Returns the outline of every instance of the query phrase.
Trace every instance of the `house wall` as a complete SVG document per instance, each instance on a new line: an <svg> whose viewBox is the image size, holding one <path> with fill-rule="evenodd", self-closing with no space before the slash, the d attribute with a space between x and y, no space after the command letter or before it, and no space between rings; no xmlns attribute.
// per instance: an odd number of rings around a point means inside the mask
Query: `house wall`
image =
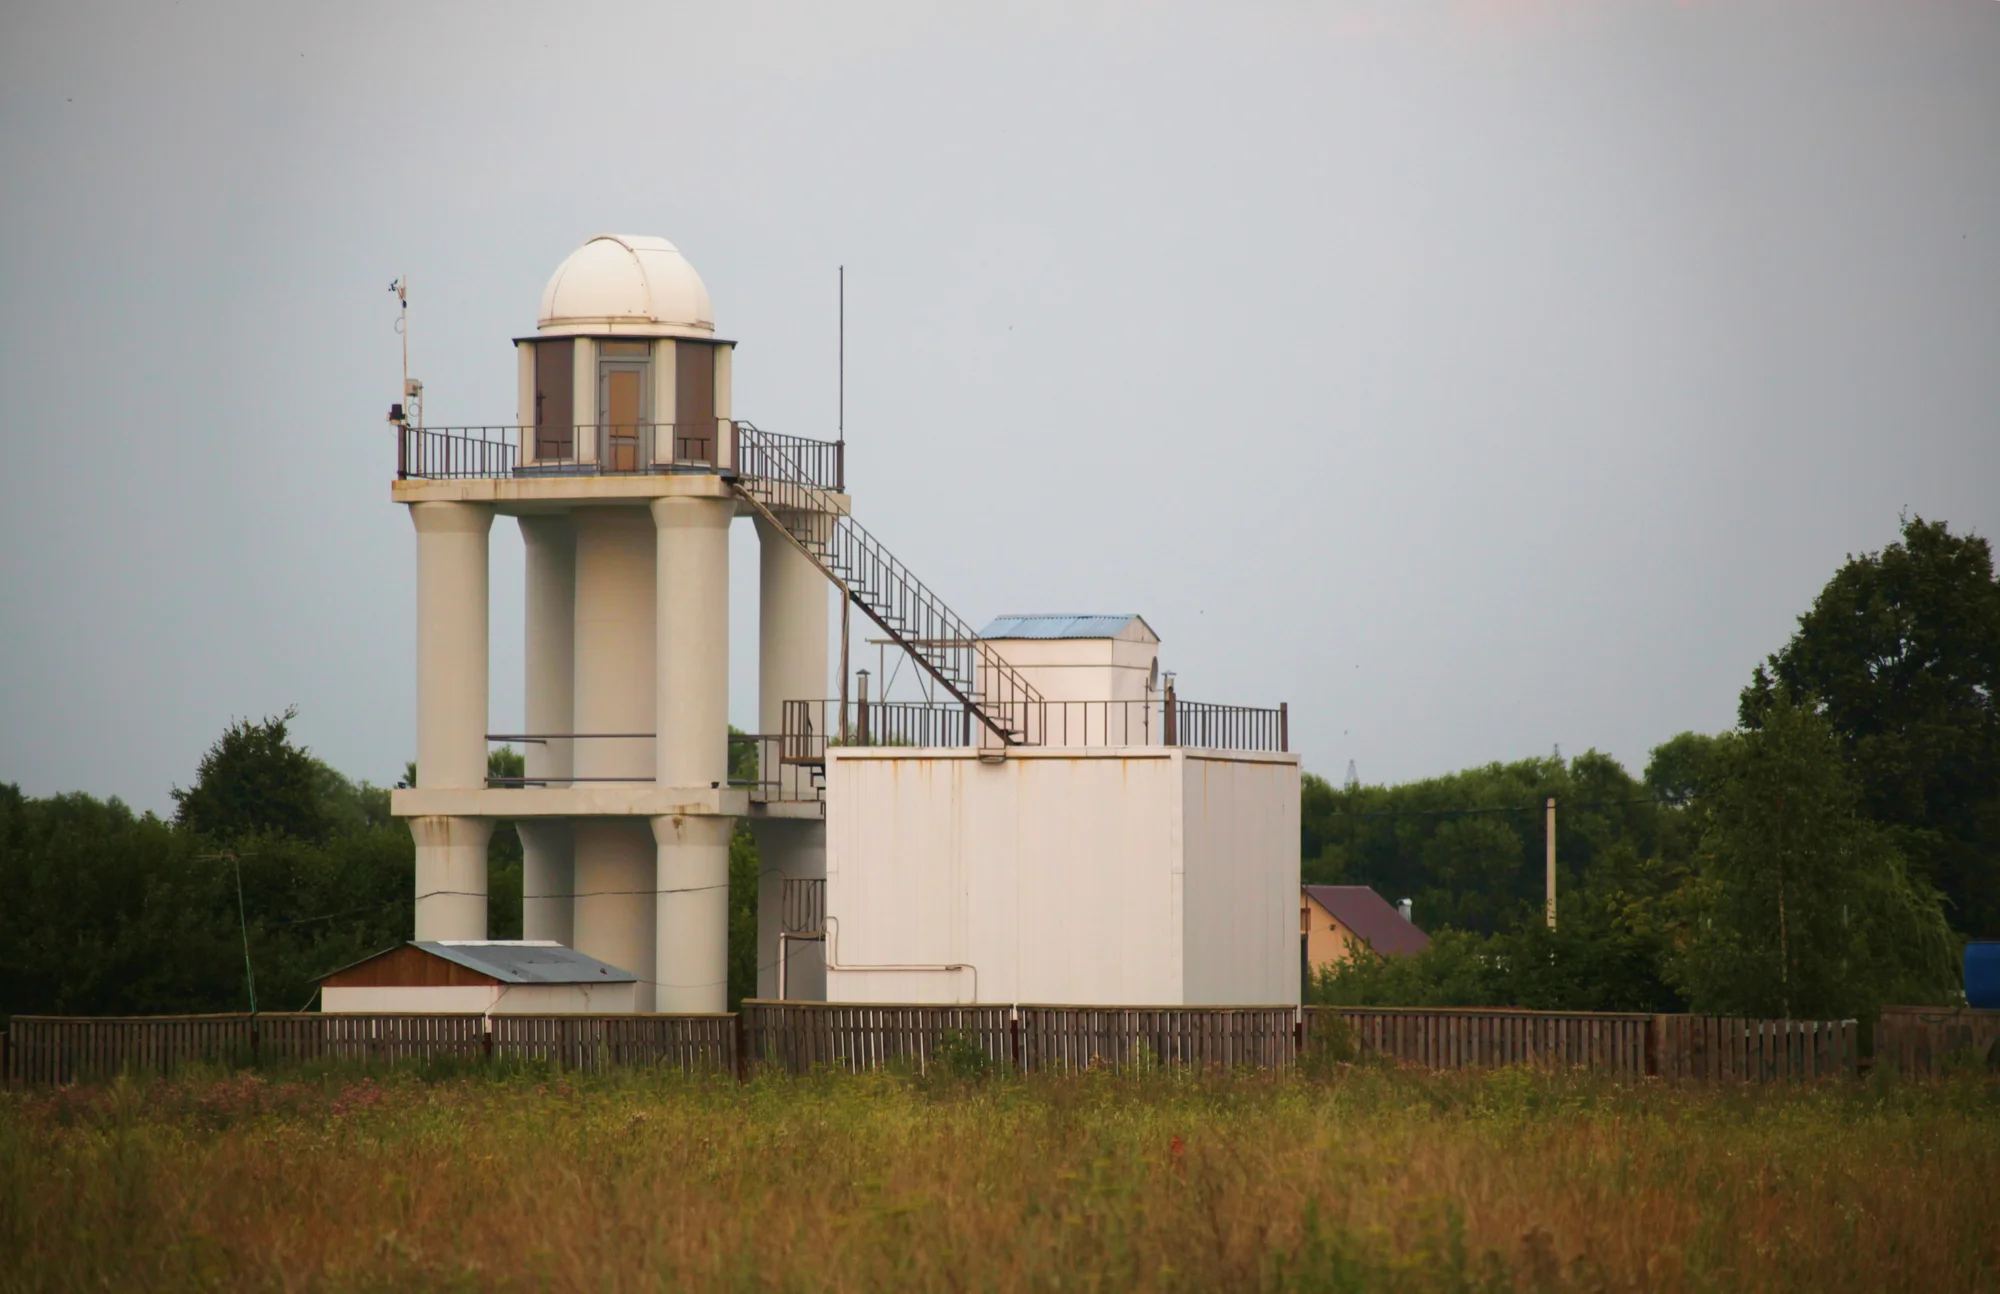
<svg viewBox="0 0 2000 1294"><path fill-rule="evenodd" d="M1307 962L1314 971L1329 965L1351 961L1361 942L1350 930L1316 901L1301 893L1301 904L1306 918Z"/></svg>
<svg viewBox="0 0 2000 1294"><path fill-rule="evenodd" d="M1297 755L1186 750L1180 759L1184 821L1185 943L1183 1002L1192 1005L1297 1003L1300 986L1296 901L1299 893L1300 769Z"/></svg>
<svg viewBox="0 0 2000 1294"><path fill-rule="evenodd" d="M1298 769L1296 756L1231 754L1150 747L1014 750L1003 760L982 762L973 751L860 748L827 752L828 999L849 1002L981 1001L1118 1004L1285 1003L1297 1001Z"/></svg>

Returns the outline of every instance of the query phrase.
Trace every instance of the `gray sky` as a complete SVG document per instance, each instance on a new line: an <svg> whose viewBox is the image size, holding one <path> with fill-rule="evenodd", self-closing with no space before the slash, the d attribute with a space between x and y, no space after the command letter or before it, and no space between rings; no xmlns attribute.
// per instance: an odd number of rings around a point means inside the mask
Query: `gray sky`
<svg viewBox="0 0 2000 1294"><path fill-rule="evenodd" d="M1308 769L1395 781L1503 758L1598 747L1633 765L1673 732L1729 726L1738 689L1845 555L1891 541L1903 508L1993 537L2000 519L2000 3L1329 3L1260 5L164 6L6 3L0 21L0 776L35 794L78 788L161 809L224 723L300 705L302 737L349 774L392 782L413 750L413 537L388 495L398 357L389 280L413 280L413 359L435 423L512 421L514 350L556 262L594 232L663 233L698 267L737 351L737 412L772 430L832 435L835 265L848 265L850 478L860 518L961 612L1141 611L1190 698L1291 706ZM519 723L520 544L508 521L494 528L494 727ZM754 538L737 533L733 714L754 718Z"/></svg>

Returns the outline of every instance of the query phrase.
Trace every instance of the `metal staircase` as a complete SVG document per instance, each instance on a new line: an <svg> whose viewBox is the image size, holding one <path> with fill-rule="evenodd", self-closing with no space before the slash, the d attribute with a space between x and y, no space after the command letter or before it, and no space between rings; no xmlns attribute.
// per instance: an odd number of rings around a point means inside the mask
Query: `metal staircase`
<svg viewBox="0 0 2000 1294"><path fill-rule="evenodd" d="M833 444L768 433L742 421L735 423L734 488L769 524L786 534L815 565L1003 745L1018 745L1026 738L1029 709L1042 700L1038 692L861 525L845 514L837 495L844 483L841 456Z"/></svg>

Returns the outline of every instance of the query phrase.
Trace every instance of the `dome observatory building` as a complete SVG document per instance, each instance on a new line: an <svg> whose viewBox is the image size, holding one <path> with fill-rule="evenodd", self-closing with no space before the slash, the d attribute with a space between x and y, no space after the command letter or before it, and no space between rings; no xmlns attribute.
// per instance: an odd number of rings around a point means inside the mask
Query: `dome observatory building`
<svg viewBox="0 0 2000 1294"><path fill-rule="evenodd" d="M417 558L417 784L392 795L415 840L415 928L407 983L386 971L336 996L350 1010L424 1010L437 980L424 965L517 965L521 955L487 951L486 851L496 821L516 824L524 852L523 943L557 948L530 960L627 983L615 996L536 989L519 1009L710 1013L727 1009L729 843L739 819L750 821L759 850L758 997L867 1002L1053 1002L1158 1005L1297 1002L1298 772L1285 709L1187 702L1159 666L1159 638L1139 615L1005 615L975 630L853 518L841 442L769 433L735 413L731 356L700 275L663 238L604 235L586 241L547 280L534 333L517 338L517 418L510 428L435 426L396 407L397 503L409 508ZM493 733L489 723L488 549L496 516L513 519L525 548L524 732ZM739 517L756 526L759 554L756 731L733 735L729 725L729 531ZM875 670L839 677L830 640L835 597L871 629ZM525 750L524 777L488 777L488 749L505 742ZM491 1012L510 1009L507 974L492 971L478 989Z"/></svg>

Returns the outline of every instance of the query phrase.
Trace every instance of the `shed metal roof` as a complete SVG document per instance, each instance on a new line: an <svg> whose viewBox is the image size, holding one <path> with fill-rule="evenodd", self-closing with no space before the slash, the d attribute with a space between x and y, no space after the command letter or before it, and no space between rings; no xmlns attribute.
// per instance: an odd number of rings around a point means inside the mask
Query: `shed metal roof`
<svg viewBox="0 0 2000 1294"><path fill-rule="evenodd" d="M1117 637L1135 621L1144 622L1137 614L1036 614L1032 615L1003 615L992 620L978 634L983 639L1080 639Z"/></svg>
<svg viewBox="0 0 2000 1294"><path fill-rule="evenodd" d="M509 984L632 983L638 980L634 974L552 941L411 941L413 946Z"/></svg>

